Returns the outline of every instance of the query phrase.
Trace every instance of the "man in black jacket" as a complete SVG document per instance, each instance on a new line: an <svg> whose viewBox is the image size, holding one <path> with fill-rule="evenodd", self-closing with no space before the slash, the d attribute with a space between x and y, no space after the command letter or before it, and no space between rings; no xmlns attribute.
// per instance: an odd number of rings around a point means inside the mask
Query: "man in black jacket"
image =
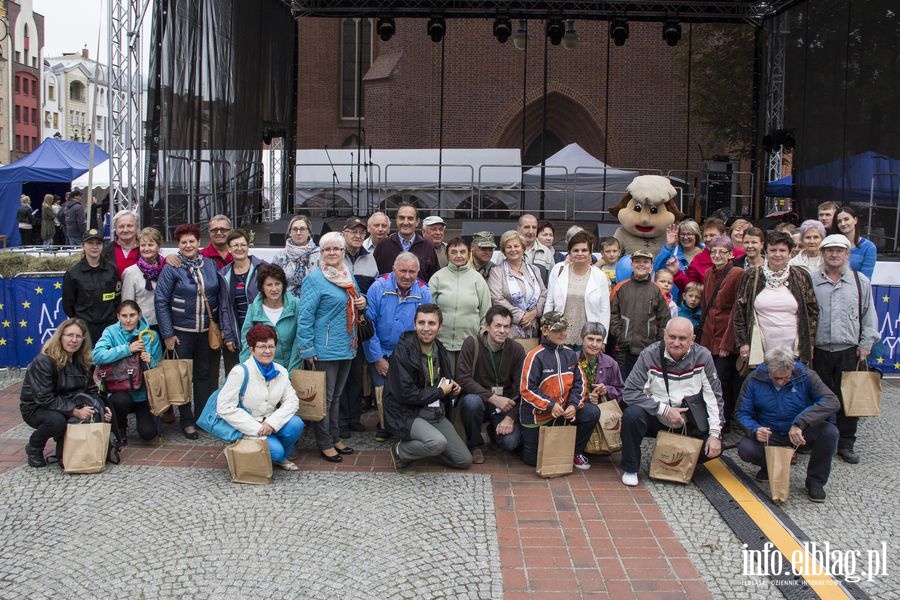
<svg viewBox="0 0 900 600"><path fill-rule="evenodd" d="M437 337L442 324L442 313L435 303L420 305L415 314L414 331L403 333L390 359L390 366L384 389L383 404L387 429L402 440L391 446L391 454L396 471L402 475L410 476L416 474L411 462L422 458L435 457L451 467L463 469L472 465L472 455L445 415L449 414L450 399L461 391L459 384L447 377L451 372L450 356Z"/></svg>

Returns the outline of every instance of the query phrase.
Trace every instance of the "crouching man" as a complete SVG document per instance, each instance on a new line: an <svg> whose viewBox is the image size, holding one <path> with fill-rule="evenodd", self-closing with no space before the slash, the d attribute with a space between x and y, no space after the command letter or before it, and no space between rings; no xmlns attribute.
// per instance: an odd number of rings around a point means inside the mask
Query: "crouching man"
<svg viewBox="0 0 900 600"><path fill-rule="evenodd" d="M685 317L677 317L669 321L665 329L663 341L652 343L642 351L625 384L623 399L627 406L623 412L621 434L623 446L621 467L623 471L622 482L628 486L637 486L641 456L641 440L648 435L654 438L658 431L666 429L680 430L686 426L688 435L706 440L700 460L716 458L721 452L721 417L723 409L723 399L712 356L706 348L694 343L693 324ZM696 423L689 413L688 399L701 395L706 413L706 423Z"/></svg>
<svg viewBox="0 0 900 600"><path fill-rule="evenodd" d="M466 469L472 464L472 455L447 418L452 397L458 395L461 386L447 376L451 373L450 359L446 349L436 337L442 326L442 312L436 304L423 304L417 307L414 317L414 330L403 333L391 356L383 397L383 404L387 430L401 440L391 446L391 454L395 469L399 474L408 476L415 475L413 461L424 458L433 457L454 468Z"/></svg>
<svg viewBox="0 0 900 600"><path fill-rule="evenodd" d="M812 449L806 475L806 488L810 501L823 503L826 497L824 486L829 477L833 457L837 449L839 436L838 428L829 420L839 409L838 397L828 388L814 371L795 361L793 349L785 347L776 347L765 352L764 363L748 376L742 388L737 420L748 433L739 443L738 452L740 458L762 468L756 475L757 480L764 481L768 479L765 455L765 445L790 446L812 445Z"/></svg>

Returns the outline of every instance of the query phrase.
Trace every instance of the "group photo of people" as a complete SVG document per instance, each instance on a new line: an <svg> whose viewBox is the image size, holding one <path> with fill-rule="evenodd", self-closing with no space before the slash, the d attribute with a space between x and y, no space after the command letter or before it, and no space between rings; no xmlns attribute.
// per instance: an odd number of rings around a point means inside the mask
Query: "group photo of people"
<svg viewBox="0 0 900 600"><path fill-rule="evenodd" d="M766 480L765 445L791 446L810 456L805 485L810 501L823 502L834 456L856 465L866 452L856 444L860 419L844 414L840 376L863 367L878 335L870 280L876 260L875 244L861 236L855 211L827 202L819 206L818 218L765 231L746 218L694 220L672 212L653 240L618 235L600 239L576 224L558 238L555 224L524 212L501 236L487 231L445 240L446 221L403 203L394 212L347 218L338 230L316 237L310 218L298 214L289 220L283 248L268 262L255 255L250 236L224 215L213 216L204 229L188 222L173 229L177 251L162 256L163 233L151 227L141 228L134 213L123 209L112 217L112 242L92 228L81 234L82 258L64 274L63 321L27 370L21 393L21 416L34 430L25 448L32 468L60 460L67 423L94 419L110 422L117 445L127 446L130 413L141 442L154 441L162 423L176 423L185 439L198 439L198 419L214 391L215 414L243 435L267 438L273 466L296 472L297 442L307 425L321 460L337 464L353 453L352 436L371 435L389 449L396 473L409 476L425 458L459 470L485 462L487 453L506 452L529 465L537 464L542 427L575 426L573 469L590 470L592 458L586 449L600 419L599 405L613 400L621 411L621 482L631 487L640 481L642 439L673 429L702 440L701 462L721 455L729 432L742 437L730 446ZM156 415L149 410L146 387L109 392L95 372L135 358L148 370L169 357L192 360L192 401ZM290 378L296 370L324 371L325 418L305 423L297 414L299 399ZM381 416L367 427L362 416L377 407ZM104 411L84 401L85 395L102 398ZM56 442L55 457L45 456L50 438Z"/></svg>

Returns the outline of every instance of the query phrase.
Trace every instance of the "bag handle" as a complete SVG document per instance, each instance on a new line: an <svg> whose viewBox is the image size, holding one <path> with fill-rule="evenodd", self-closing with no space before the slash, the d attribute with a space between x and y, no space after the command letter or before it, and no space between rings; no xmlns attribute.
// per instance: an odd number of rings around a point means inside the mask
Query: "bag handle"
<svg viewBox="0 0 900 600"><path fill-rule="evenodd" d="M170 359L178 360L179 358L176 348L171 350L165 349L164 348L163 359ZM171 356L173 358L168 358Z"/></svg>
<svg viewBox="0 0 900 600"><path fill-rule="evenodd" d="M211 323L215 322L214 321L209 303L205 291L205 286L202 282L202 274L200 274L198 280L198 284L199 292L205 306L208 318Z"/></svg>

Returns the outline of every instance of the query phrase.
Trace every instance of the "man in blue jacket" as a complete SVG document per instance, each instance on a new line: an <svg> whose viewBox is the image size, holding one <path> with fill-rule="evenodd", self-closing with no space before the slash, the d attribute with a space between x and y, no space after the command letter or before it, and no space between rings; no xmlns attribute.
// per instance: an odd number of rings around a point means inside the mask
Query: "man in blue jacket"
<svg viewBox="0 0 900 600"><path fill-rule="evenodd" d="M389 371L389 361L402 333L413 330L416 311L421 304L431 304L432 298L428 285L418 277L419 261L415 255L409 252L403 252L396 257L393 264L393 271L376 279L369 289L367 296L366 318L374 324L375 335L364 343L366 360L370 366L373 387L383 387ZM387 437L382 424L376 432L376 441L384 441Z"/></svg>
<svg viewBox="0 0 900 600"><path fill-rule="evenodd" d="M786 347L774 347L765 353L764 362L746 379L741 392L742 401L737 412L737 420L748 433L738 445L738 453L741 459L761 467L756 476L757 480L764 481L768 479L765 458L765 445L793 446L812 445L806 477L806 489L811 502L823 503L826 497L824 487L830 474L832 460L837 448L839 434L837 428L830 420L839 408L838 399L814 372L795 360L793 350Z"/></svg>

